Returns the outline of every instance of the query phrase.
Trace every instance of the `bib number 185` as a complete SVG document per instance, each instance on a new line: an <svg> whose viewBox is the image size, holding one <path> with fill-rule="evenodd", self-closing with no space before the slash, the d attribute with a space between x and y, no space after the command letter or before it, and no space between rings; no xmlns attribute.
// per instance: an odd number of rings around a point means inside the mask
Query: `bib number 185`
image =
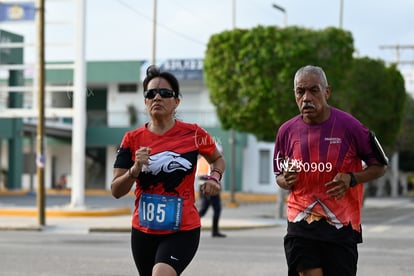
<svg viewBox="0 0 414 276"><path fill-rule="evenodd" d="M167 205L162 203L156 204L151 202L147 203L148 202L143 202L142 205L142 210L143 220L152 221L156 220L155 221L159 223L161 223L165 221L165 214L166 210L165 209Z"/></svg>
<svg viewBox="0 0 414 276"><path fill-rule="evenodd" d="M182 198L174 196L170 196L153 194L142 194L140 199L139 206L139 217L140 225L154 230L170 230L175 231L179 230L181 224L182 210Z"/></svg>

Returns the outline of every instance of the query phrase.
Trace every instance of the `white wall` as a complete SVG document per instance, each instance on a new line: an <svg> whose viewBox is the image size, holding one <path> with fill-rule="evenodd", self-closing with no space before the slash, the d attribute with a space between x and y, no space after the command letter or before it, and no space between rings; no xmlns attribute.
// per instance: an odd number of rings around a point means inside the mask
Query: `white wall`
<svg viewBox="0 0 414 276"><path fill-rule="evenodd" d="M259 142L253 135L248 135L247 146L244 150L243 155L242 182L242 191L245 192L268 193L277 193L278 187L276 184L274 175L273 170L273 157L274 143ZM260 159L259 161L260 150L264 150L269 151L270 155L269 161L266 165L268 167L263 169L268 173L269 183L260 183L260 167Z"/></svg>
<svg viewBox="0 0 414 276"><path fill-rule="evenodd" d="M107 159L105 171L106 173L105 179L107 180L105 184L105 188L106 190L110 190L110 185L113 178L113 167L117 152L117 151L116 147L112 146L108 146L106 149L106 161Z"/></svg>
<svg viewBox="0 0 414 276"><path fill-rule="evenodd" d="M52 188L54 184L62 174L66 174L68 181L67 187L70 187L71 159L71 145L46 145L45 150L45 164L44 173L45 171L44 180L45 188L48 189ZM22 189L30 189L30 174L27 173L22 175ZM52 179L52 157L55 156L56 160L55 169L55 179ZM33 187L36 191L37 185L36 171L33 177ZM24 152L29 154L30 150L28 146L27 148L24 148Z"/></svg>
<svg viewBox="0 0 414 276"><path fill-rule="evenodd" d="M118 93L118 83L109 83L107 89L107 102L108 122L108 126L113 127L125 127L130 125L129 118L129 114L127 110L128 105L134 105L138 113L138 118L140 118L145 114L145 110L144 99L142 95L142 88L138 88L138 91L135 93Z"/></svg>
<svg viewBox="0 0 414 276"><path fill-rule="evenodd" d="M68 180L67 187L72 187L71 178L71 160L72 156L71 145L61 145L57 146L51 146L47 147L47 157L50 162L48 162L48 170L46 171L50 173L46 183L46 187L53 187L51 180L52 167L51 161L53 155L56 159L55 173L55 177L54 181L56 181L62 174L66 175Z"/></svg>
<svg viewBox="0 0 414 276"><path fill-rule="evenodd" d="M208 91L202 83L188 82L182 81L180 89L182 96L180 104L177 109L177 118L184 121L192 123L197 123L204 126L218 126L218 119L216 115L214 106L210 102ZM132 104L136 107L138 118L138 125L141 125L149 120L149 117L146 111L142 85L138 85L138 93L118 93L117 83L111 83L108 87L108 99L107 103L108 119L108 125L114 127L118 126L121 127L129 126L129 115L127 111L127 106Z"/></svg>
<svg viewBox="0 0 414 276"><path fill-rule="evenodd" d="M272 165L273 151L273 143L258 142L254 136L249 135L247 146L243 151L242 187L242 192L273 193L277 193L277 186L274 178ZM214 107L210 101L208 91L202 82L197 83L193 82L180 82L183 97L177 111L177 117L187 122L197 123L200 125L209 127L218 125L218 120ZM129 119L127 108L128 104L133 104L138 111L138 117L140 124L148 120L146 113L141 83L136 93L118 93L118 83L110 83L107 87L107 102L108 122L110 127L118 126L122 127L129 126ZM51 161L53 156L57 156L55 178L58 178L62 174L68 174L68 186L71 186L70 180L71 164L71 145L46 146L46 158L45 179L45 187L50 188L55 180L51 180L52 166ZM108 146L106 156L107 160L106 165L106 179L105 188L110 190L110 183L113 177L113 165L116 155L116 148L113 146ZM269 150L270 156L266 169L262 169L268 173L269 183L260 183L259 168L260 150ZM23 188L29 188L29 175L23 175ZM7 154L5 146L2 152L3 161Z"/></svg>

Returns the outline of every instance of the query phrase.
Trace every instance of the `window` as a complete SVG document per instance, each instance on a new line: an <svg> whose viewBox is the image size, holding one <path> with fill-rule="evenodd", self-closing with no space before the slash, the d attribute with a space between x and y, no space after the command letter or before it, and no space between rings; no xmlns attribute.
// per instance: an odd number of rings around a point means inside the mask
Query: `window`
<svg viewBox="0 0 414 276"><path fill-rule="evenodd" d="M36 166L35 168L36 160L36 153L24 153L23 160L23 173L27 174L31 174L36 172Z"/></svg>
<svg viewBox="0 0 414 276"><path fill-rule="evenodd" d="M270 172L271 156L270 151L264 149L259 151L259 184L262 185L266 185L270 183L270 175L269 170Z"/></svg>
<svg viewBox="0 0 414 276"><path fill-rule="evenodd" d="M127 83L123 84L118 84L118 89L119 93L136 93L138 90L138 85L135 83Z"/></svg>

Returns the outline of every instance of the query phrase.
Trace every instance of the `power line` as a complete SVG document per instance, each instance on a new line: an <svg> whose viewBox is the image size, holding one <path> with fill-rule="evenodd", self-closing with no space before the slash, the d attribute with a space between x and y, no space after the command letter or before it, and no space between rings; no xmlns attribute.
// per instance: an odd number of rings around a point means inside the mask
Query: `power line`
<svg viewBox="0 0 414 276"><path fill-rule="evenodd" d="M177 6L182 10L188 15L194 18L194 19L203 21L203 23L210 25L214 25L212 24L216 23L210 20L208 20L212 17L208 18L204 17L204 13L203 15L193 13L195 12L188 9L178 1L170 0L169 3L173 2L175 6Z"/></svg>
<svg viewBox="0 0 414 276"><path fill-rule="evenodd" d="M202 42L190 36L183 33L177 31L165 25L161 24L157 21L156 23L158 27L160 27L180 37L190 41L197 44L204 46L206 45L206 42ZM114 0L117 2L121 5L127 8L131 11L143 17L151 22L152 22L153 19L142 12L138 10L134 7L126 3L122 0Z"/></svg>

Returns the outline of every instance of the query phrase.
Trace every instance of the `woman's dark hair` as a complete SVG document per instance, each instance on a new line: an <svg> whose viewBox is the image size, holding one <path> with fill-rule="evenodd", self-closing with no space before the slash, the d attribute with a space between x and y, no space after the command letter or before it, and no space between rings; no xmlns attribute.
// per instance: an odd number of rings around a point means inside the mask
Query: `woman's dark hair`
<svg viewBox="0 0 414 276"><path fill-rule="evenodd" d="M176 92L176 97L180 97L179 85L178 81L174 75L168 72L164 71L162 71L154 65L150 65L147 69L146 72L146 76L143 82L143 87L144 91L147 91L148 85L148 84L152 79L156 77L160 77L164 79L169 83L172 88L173 91Z"/></svg>

